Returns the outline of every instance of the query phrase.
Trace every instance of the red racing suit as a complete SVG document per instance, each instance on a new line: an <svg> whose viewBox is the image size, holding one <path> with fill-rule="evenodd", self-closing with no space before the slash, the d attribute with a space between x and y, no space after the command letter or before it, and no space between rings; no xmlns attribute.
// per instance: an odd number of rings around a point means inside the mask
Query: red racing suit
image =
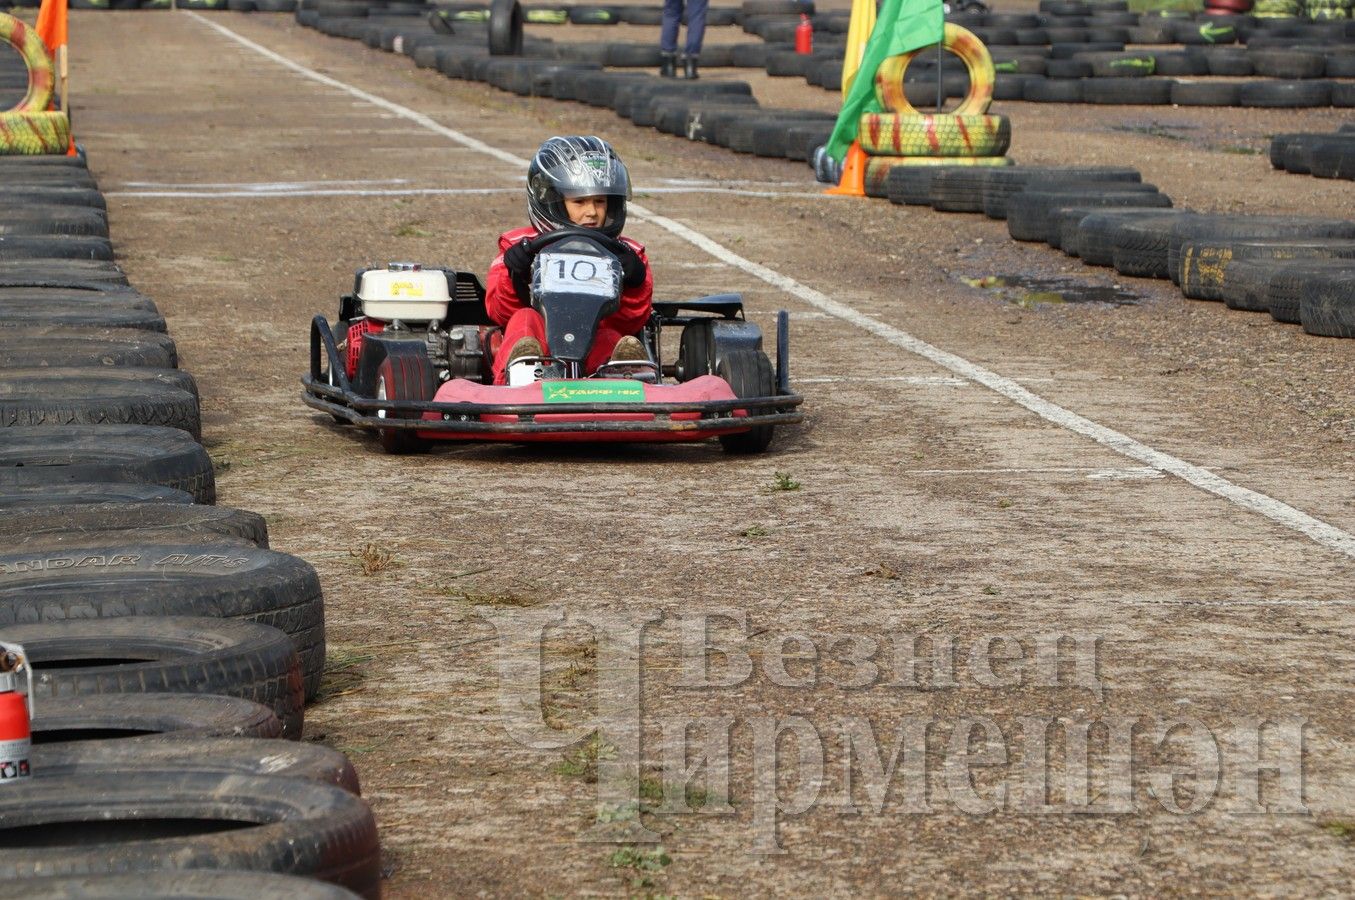
<svg viewBox="0 0 1355 900"><path fill-rule="evenodd" d="M548 354L543 317L518 297L512 278L504 263L504 251L522 239L536 237L539 233L532 225L504 232L499 239L500 252L489 268L486 280L486 308L488 316L505 330L503 343L493 362L494 384L507 384L506 362L509 350L520 339L528 336L536 338ZM637 288L623 288L618 311L604 318L600 324L591 350L584 364L584 374L590 374L608 360L621 337L638 334L649 319L652 311L653 279L644 246L629 238L622 237L623 241L634 250L645 267L645 279Z"/></svg>

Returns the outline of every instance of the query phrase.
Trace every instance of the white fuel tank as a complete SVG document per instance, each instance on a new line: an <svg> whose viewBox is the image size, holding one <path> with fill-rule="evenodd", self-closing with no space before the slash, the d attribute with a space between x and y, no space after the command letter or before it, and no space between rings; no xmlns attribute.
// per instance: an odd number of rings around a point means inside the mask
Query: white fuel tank
<svg viewBox="0 0 1355 900"><path fill-rule="evenodd" d="M451 298L446 274L439 270L424 270L416 264L404 263L392 263L387 269L371 269L362 273L357 296L365 316L382 321L423 322L445 319Z"/></svg>

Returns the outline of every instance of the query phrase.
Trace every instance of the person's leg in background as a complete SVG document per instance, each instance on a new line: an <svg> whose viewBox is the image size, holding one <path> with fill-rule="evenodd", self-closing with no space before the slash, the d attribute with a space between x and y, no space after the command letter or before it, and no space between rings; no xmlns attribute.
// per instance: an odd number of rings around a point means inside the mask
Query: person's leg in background
<svg viewBox="0 0 1355 900"><path fill-rule="evenodd" d="M670 78L675 77L677 65L677 42L679 26L683 11L683 0L664 0L660 40L661 61L660 76Z"/></svg>
<svg viewBox="0 0 1355 900"><path fill-rule="evenodd" d="M706 24L708 0L689 0L686 4L687 27L685 48L682 60L684 77L690 79L698 78L697 64L703 43Z"/></svg>

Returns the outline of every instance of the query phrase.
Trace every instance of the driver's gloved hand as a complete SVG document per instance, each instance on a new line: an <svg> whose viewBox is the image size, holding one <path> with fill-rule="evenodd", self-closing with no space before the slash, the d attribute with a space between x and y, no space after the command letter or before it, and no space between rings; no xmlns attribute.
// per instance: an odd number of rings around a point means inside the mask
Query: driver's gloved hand
<svg viewBox="0 0 1355 900"><path fill-rule="evenodd" d="M623 284L625 288L632 289L636 288L643 284L646 274L646 267L639 257L637 252L623 241L619 241L622 251L617 253L617 258L621 265L623 274Z"/></svg>
<svg viewBox="0 0 1355 900"><path fill-rule="evenodd" d="M505 250L503 256L504 264L513 283L514 288L520 299L524 300L528 298L530 290L530 276L532 263L534 256L528 246L530 242L530 238L523 238Z"/></svg>

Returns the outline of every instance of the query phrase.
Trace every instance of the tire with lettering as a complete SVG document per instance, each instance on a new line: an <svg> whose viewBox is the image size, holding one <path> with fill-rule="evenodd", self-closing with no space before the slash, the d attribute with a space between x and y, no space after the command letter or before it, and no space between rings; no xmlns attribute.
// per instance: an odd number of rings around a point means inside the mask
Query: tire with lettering
<svg viewBox="0 0 1355 900"><path fill-rule="evenodd" d="M91 742L112 742L148 740L159 736L240 738L279 738L283 731L282 723L270 707L244 699L219 695L158 693L153 694L102 696L79 696L48 700L36 706L32 726L35 746L58 748Z"/></svg>
<svg viewBox="0 0 1355 900"><path fill-rule="evenodd" d="M304 698L298 658L290 638L274 627L240 620L179 616L131 616L108 620L71 619L4 626L5 639L23 646L36 671L33 686L36 707L46 700L78 696L107 696L164 693L216 694L249 700L271 708L283 724L283 738L301 739Z"/></svg>
<svg viewBox="0 0 1355 900"><path fill-rule="evenodd" d="M970 31L947 21L944 26L942 47L960 58L967 70L969 81L968 91L960 104L950 115L985 115L992 99L996 74L991 56L982 41ZM917 55L933 49L929 47L885 59L878 68L875 77L876 98L883 108L903 115L920 115L905 96L904 79L908 65Z"/></svg>
<svg viewBox="0 0 1355 900"><path fill-rule="evenodd" d="M130 772L186 770L296 778L336 785L354 794L361 794L358 775L348 758L341 752L318 744L267 739L246 741L215 737L145 736L115 740L95 740L35 746L30 757L33 767L43 776L67 776L116 771Z"/></svg>
<svg viewBox="0 0 1355 900"><path fill-rule="evenodd" d="M268 548L268 531L263 517L253 512L218 506L194 505L189 506L141 503L105 503L57 505L9 512L0 520L0 545L12 551L57 550L94 547L111 543L171 543L176 544L229 543Z"/></svg>
<svg viewBox="0 0 1355 900"><path fill-rule="evenodd" d="M301 659L307 699L317 693L324 662L324 615L321 589L315 569L302 559L274 551L226 543L183 544L114 543L91 549L49 550L0 554L0 629L16 623L82 618L113 618L127 616L202 616L253 621L277 627L291 636Z"/></svg>
<svg viewBox="0 0 1355 900"><path fill-rule="evenodd" d="M36 876L152 872L176 869L247 870L306 876L342 886L370 899L380 897L381 863L375 818L365 802L342 788L303 780L195 772L155 772L128 779L123 773L51 779L36 777L8 786L0 797L0 822L9 834L60 834L68 839L0 855L0 884L13 884ZM127 832L139 818L158 825L153 839L140 839Z"/></svg>
<svg viewBox="0 0 1355 900"><path fill-rule="evenodd" d="M46 111L52 98L54 83L54 73L52 61L36 30L16 17L0 13L0 41L4 41L18 53L27 69L28 79L27 91L23 99L11 111Z"/></svg>
<svg viewBox="0 0 1355 900"><path fill-rule="evenodd" d="M63 487L81 483L120 483L132 485L159 485L189 493L197 503L210 504L215 501L214 471L210 457L202 446L181 430L150 426L78 425L46 428L8 428L3 431L4 440L0 442L0 497L17 488Z"/></svg>

